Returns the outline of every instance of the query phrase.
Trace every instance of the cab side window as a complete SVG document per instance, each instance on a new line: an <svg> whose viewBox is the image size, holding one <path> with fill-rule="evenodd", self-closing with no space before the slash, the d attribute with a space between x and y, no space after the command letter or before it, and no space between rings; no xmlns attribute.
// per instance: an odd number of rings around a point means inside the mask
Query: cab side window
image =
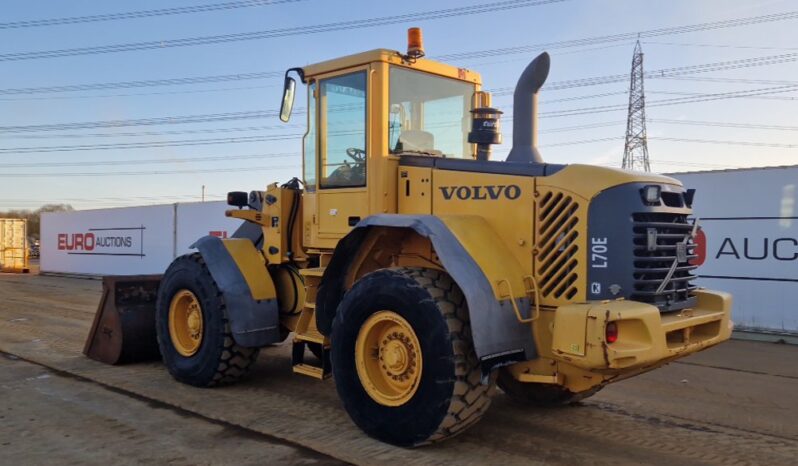
<svg viewBox="0 0 798 466"><path fill-rule="evenodd" d="M366 183L366 163L367 159L366 148L366 132L367 76L365 70L320 81L319 88L321 123L319 130L321 137L320 188L363 187Z"/></svg>

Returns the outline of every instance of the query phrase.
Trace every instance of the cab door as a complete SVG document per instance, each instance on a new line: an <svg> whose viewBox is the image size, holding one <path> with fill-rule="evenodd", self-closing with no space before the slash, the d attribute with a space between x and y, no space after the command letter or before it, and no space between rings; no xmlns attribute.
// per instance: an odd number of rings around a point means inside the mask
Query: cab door
<svg viewBox="0 0 798 466"><path fill-rule="evenodd" d="M350 231L352 227L369 213L369 200L367 188L367 165L369 157L368 118L368 97L369 79L368 66L342 73L321 77L317 83L318 107L318 184L316 210L318 238L317 247L333 247L337 241Z"/></svg>

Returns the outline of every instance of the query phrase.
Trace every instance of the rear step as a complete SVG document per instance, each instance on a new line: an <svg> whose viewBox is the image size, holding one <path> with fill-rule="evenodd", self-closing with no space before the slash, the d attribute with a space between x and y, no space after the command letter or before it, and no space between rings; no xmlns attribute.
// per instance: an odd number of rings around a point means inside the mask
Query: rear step
<svg viewBox="0 0 798 466"><path fill-rule="evenodd" d="M292 351L292 360L293 372L319 379L325 379L331 376L330 351L330 344L329 339L320 333L316 327L315 312L315 303L317 290L325 269L323 266L318 268L300 269L300 273L304 278L306 290L306 299L295 332ZM318 349L319 365L310 364L305 361L306 349L310 345Z"/></svg>

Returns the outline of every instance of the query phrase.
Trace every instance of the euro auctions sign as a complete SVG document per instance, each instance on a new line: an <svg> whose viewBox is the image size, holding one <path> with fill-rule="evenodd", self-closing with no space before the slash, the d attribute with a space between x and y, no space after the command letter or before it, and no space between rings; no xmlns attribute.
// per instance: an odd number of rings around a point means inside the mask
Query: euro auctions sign
<svg viewBox="0 0 798 466"><path fill-rule="evenodd" d="M100 255L123 256L136 256L141 257L145 256L144 247L144 236L146 227L140 226L105 228L89 228L87 232L71 233L57 233L57 249L71 255Z"/></svg>
<svg viewBox="0 0 798 466"><path fill-rule="evenodd" d="M738 329L763 330L770 332L798 333L798 166L691 173L670 175L682 181L686 188L695 188L694 212L701 226L696 242L698 286L729 292L733 295L733 319Z"/></svg>
<svg viewBox="0 0 798 466"><path fill-rule="evenodd" d="M696 240L697 245L696 252L699 257L693 263L702 267L698 271L703 278L731 278L766 281L798 281L798 239L795 228L788 228L784 218L708 218L700 220L703 224Z"/></svg>
<svg viewBox="0 0 798 466"><path fill-rule="evenodd" d="M42 218L41 237L41 272L95 275L130 275L163 273L175 257L194 251L191 247L197 239L207 235L229 238L242 222L224 215L228 206L223 202L207 202L202 203L186 203L140 207L132 207L44 214Z"/></svg>
<svg viewBox="0 0 798 466"><path fill-rule="evenodd" d="M79 211L45 214L42 220L41 245L41 271L46 272L99 275L128 275L162 273L173 258L175 237L174 226L174 205Z"/></svg>

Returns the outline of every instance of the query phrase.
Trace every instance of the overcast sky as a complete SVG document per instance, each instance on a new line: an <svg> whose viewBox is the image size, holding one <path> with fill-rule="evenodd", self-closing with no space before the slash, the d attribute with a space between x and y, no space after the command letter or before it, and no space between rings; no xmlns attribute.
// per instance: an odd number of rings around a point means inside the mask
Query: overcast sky
<svg viewBox="0 0 798 466"><path fill-rule="evenodd" d="M300 175L300 139L305 119L295 117L289 125L281 125L277 117L261 114L279 109L282 76L267 75L256 79L230 79L229 75L273 72L374 48L405 49L406 27L421 25L429 58L458 54L449 62L481 72L485 88L506 92L494 98L494 105L511 113L511 90L524 66L548 43L553 67L542 93L540 149L546 162L621 165L629 80L561 89L564 81L629 73L635 34L616 41L593 39L568 47L561 42L640 32L647 72L662 71L646 80L649 145L653 171L664 172L795 164L798 147L796 110L798 83L798 12L794 0L569 0L539 5L524 1L520 7L429 20L430 11L490 4L497 0L473 1L279 1L252 7L69 24L20 23L25 21L220 4L222 0L109 2L89 1L3 1L0 33L0 209L35 208L45 203L68 203L83 208L199 200L204 184L208 199L221 199L228 190L264 189L267 184ZM340 30L245 40L239 34L376 18L392 23L369 27L362 21ZM763 16L786 19L692 32L651 35L651 30ZM107 53L80 48L155 42L155 48ZM226 42L178 47L173 40L227 35ZM214 121L170 124L154 118L216 115ZM124 87L119 83L180 79L180 84ZM672 69L729 61L711 71L683 70L676 76ZM117 128L69 124L137 119ZM112 83L104 89L65 90L52 87ZM503 159L509 147L498 147L493 158ZM504 120L506 142L512 125L509 118ZM223 75L229 78L210 83L206 77ZM186 83L184 78L204 78L198 83ZM235 113L224 121L217 115Z"/></svg>

